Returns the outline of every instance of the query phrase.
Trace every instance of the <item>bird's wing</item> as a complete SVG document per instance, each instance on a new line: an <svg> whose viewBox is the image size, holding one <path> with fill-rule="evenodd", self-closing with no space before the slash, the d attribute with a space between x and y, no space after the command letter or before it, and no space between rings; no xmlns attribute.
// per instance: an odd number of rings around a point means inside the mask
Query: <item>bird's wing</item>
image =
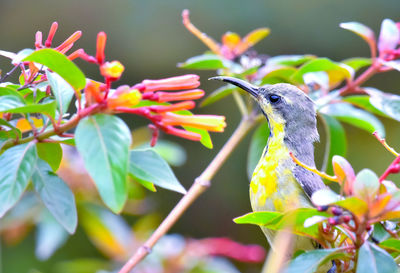
<svg viewBox="0 0 400 273"><path fill-rule="evenodd" d="M317 175L308 170L307 170L302 167L297 165L294 169L293 173L296 179L303 189L307 196L311 198L312 194L316 191L321 189L326 188L326 186L323 182L321 178Z"/></svg>

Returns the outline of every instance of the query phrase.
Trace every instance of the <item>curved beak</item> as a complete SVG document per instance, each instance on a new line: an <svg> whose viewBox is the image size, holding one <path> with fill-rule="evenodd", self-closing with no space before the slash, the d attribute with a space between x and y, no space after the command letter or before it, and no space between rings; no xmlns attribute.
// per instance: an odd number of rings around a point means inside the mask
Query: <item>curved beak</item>
<svg viewBox="0 0 400 273"><path fill-rule="evenodd" d="M256 98L258 97L258 89L260 88L247 82L243 80L231 77L223 76L218 76L216 77L209 78L209 80L217 80L227 82L231 84L235 85L242 89L246 91Z"/></svg>

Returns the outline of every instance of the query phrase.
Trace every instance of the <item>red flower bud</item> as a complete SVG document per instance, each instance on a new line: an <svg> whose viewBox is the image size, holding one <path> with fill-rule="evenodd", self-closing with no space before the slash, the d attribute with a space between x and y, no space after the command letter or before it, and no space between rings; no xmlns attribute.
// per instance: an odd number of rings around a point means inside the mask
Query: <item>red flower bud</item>
<svg viewBox="0 0 400 273"><path fill-rule="evenodd" d="M70 49L77 40L82 36L82 32L80 31L76 31L60 45L56 48L56 50L62 53L64 53Z"/></svg>
<svg viewBox="0 0 400 273"><path fill-rule="evenodd" d="M105 57L105 48L107 37L105 32L99 32L97 36L96 53L96 58L99 64L100 64L104 63Z"/></svg>
<svg viewBox="0 0 400 273"><path fill-rule="evenodd" d="M51 47L52 41L56 32L58 27L58 23L57 22L53 22L49 31L48 37L47 38L45 42L45 47Z"/></svg>
<svg viewBox="0 0 400 273"><path fill-rule="evenodd" d="M43 47L42 40L42 33L41 31L37 31L35 37L35 46L37 49Z"/></svg>

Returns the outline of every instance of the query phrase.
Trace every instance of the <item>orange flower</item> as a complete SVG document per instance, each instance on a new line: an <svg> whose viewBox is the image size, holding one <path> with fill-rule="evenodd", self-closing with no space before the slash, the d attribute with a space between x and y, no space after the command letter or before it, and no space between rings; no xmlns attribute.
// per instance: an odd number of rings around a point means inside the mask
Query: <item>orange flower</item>
<svg viewBox="0 0 400 273"><path fill-rule="evenodd" d="M87 106L91 105L95 103L99 103L103 101L104 99L104 93L103 95L100 86L101 88L102 83L90 80L90 81L87 82L84 93L85 94L85 98L86 104Z"/></svg>
<svg viewBox="0 0 400 273"><path fill-rule="evenodd" d="M161 123L166 126L171 125L175 126L178 125L184 126L188 126L215 132L223 132L226 125L224 116L208 115L180 115L168 112L162 115Z"/></svg>

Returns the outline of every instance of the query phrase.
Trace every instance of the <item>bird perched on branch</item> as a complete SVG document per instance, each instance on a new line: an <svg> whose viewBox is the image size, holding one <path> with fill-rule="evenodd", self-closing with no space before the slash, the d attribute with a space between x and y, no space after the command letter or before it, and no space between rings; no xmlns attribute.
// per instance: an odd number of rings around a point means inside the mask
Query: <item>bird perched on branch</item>
<svg viewBox="0 0 400 273"><path fill-rule="evenodd" d="M267 145L258 164L253 173L250 185L250 198L253 211L273 211L284 212L295 208L312 207L310 197L316 191L326 187L319 176L297 165L290 156L290 152L299 160L309 166L315 167L313 142L320 140L316 125L316 112L313 101L302 91L293 85L283 83L258 87L240 79L220 76L211 79L224 81L237 86L246 91L256 100L267 120L270 130L270 134ZM316 248L318 244L306 237L295 236L292 243L293 251L290 255L298 250L308 250ZM274 250L273 242L276 232L261 226L271 246Z"/></svg>

